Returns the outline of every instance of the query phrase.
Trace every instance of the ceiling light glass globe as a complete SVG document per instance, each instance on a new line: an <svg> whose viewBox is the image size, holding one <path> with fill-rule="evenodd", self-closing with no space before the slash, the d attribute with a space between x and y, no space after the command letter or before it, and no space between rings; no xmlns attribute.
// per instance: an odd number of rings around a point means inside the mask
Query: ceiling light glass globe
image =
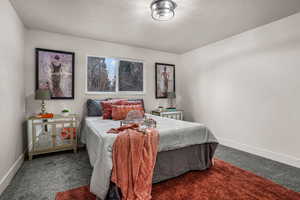
<svg viewBox="0 0 300 200"><path fill-rule="evenodd" d="M176 7L177 6L173 1L169 0L156 0L152 2L151 6L152 14L152 18L155 20L161 21L165 21L169 20L174 17L175 13L174 10Z"/></svg>

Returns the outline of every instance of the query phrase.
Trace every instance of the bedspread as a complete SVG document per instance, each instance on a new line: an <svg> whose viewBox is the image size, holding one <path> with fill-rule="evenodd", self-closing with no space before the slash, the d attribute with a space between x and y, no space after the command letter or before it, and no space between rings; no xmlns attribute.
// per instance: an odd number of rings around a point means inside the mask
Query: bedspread
<svg viewBox="0 0 300 200"><path fill-rule="evenodd" d="M107 120L103 120L99 117L86 117L82 131L81 142L86 143L90 159L91 165L94 167L92 175L90 188L92 193L96 194L100 198L104 200L109 189L112 166L112 147L117 136L114 134L106 134L107 131L112 128L117 128L121 125L119 121ZM198 144L213 143L218 143L218 141L207 127L201 124L197 123L175 120L146 114L157 121L157 126L160 136L160 140L158 152L173 150Z"/></svg>

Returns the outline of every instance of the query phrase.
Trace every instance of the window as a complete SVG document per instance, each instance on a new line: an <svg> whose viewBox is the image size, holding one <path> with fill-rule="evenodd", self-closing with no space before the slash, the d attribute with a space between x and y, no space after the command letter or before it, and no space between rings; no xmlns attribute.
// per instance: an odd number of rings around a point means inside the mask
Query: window
<svg viewBox="0 0 300 200"><path fill-rule="evenodd" d="M114 93L116 92L144 93L144 75L143 62L135 60L124 59L110 58L105 57L87 56L87 93Z"/></svg>
<svg viewBox="0 0 300 200"><path fill-rule="evenodd" d="M125 91L142 92L143 90L143 63L139 62L127 61L120 60L119 65L119 91Z"/></svg>

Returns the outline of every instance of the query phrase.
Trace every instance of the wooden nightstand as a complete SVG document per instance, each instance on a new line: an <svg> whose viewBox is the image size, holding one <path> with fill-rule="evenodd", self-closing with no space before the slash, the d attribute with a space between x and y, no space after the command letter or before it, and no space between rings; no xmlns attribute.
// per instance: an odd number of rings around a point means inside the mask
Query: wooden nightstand
<svg viewBox="0 0 300 200"><path fill-rule="evenodd" d="M168 118L180 120L183 120L183 111L181 110L172 111L164 110L162 111L154 110L150 112L152 113L150 114L155 115Z"/></svg>
<svg viewBox="0 0 300 200"><path fill-rule="evenodd" d="M42 154L60 151L69 150L73 150L75 154L77 151L77 128L78 124L79 116L75 114L71 114L67 116L60 115L56 115L52 118L45 119L34 116L27 118L28 136L28 146L29 160L31 160L34 155Z"/></svg>

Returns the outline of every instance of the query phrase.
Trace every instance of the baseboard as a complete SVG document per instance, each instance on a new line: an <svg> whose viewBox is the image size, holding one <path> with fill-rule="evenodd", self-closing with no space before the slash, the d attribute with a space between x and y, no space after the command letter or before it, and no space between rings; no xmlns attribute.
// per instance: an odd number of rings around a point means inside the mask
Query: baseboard
<svg viewBox="0 0 300 200"><path fill-rule="evenodd" d="M218 139L220 143L221 144L230 147L247 152L253 154L263 157L279 162L295 167L300 168L300 158L296 158L291 156L275 152L270 151L265 149L254 147L249 145L243 144L230 140L219 138Z"/></svg>
<svg viewBox="0 0 300 200"><path fill-rule="evenodd" d="M17 172L21 166L24 160L24 155L25 155L23 152L15 162L4 176L0 181L0 195L1 195L14 177Z"/></svg>

